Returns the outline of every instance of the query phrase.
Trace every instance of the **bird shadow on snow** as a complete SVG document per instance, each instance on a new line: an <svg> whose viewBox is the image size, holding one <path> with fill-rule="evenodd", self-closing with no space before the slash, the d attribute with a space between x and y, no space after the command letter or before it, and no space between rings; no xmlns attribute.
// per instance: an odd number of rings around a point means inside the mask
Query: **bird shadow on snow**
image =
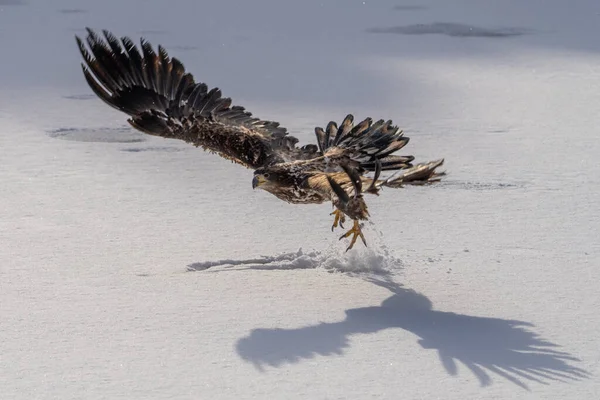
<svg viewBox="0 0 600 400"><path fill-rule="evenodd" d="M220 271L247 269L288 269L324 267L328 269L352 274L389 290L393 294L378 306L348 309L344 320L331 323L322 323L294 329L272 329L260 328L252 330L249 335L238 340L236 349L241 358L254 364L257 369L264 371L266 366L279 367L287 363L296 363L318 356L342 355L351 345L351 336L359 334L372 334L388 329L403 329L417 336L419 345L427 351L435 351L448 374L454 376L458 374L459 365L463 365L475 375L482 387L492 384L492 375L497 375L527 390L529 381L547 385L551 381L572 381L590 377L588 372L574 365L581 360L559 349L559 346L543 338L533 330L533 324L523 321L473 316L435 310L431 301L424 295L394 282L393 277L402 266L401 261L391 256L385 249L365 251L356 257L349 254L343 256L312 252L298 252L246 260L225 260L192 264L187 268L192 271L221 267Z"/></svg>
<svg viewBox="0 0 600 400"><path fill-rule="evenodd" d="M341 355L351 344L351 335L376 333L388 329L403 329L417 336L419 344L423 349L436 352L441 363L449 375L456 376L461 363L474 374L482 387L490 385L495 374L529 391L527 382L547 384L551 381L572 381L590 377L585 370L574 365L579 359L566 352L558 350L559 346L541 337L532 330L533 324L523 321L481 317L434 310L432 302L424 295L413 290L405 288L389 279L376 277L366 279L389 290L394 294L377 306L349 309L345 311L346 317L342 322L324 323L293 329L255 329L247 336L237 341L236 350L243 359L252 363L263 372L265 366L277 367L287 363L294 363L317 356Z"/></svg>

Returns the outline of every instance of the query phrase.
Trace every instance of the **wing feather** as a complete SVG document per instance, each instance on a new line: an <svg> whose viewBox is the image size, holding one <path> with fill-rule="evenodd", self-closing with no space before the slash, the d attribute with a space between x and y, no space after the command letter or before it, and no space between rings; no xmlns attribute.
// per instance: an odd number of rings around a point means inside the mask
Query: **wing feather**
<svg viewBox="0 0 600 400"><path fill-rule="evenodd" d="M85 79L94 93L108 105L129 115L131 125L146 133L162 137L180 139L214 152L250 168L257 168L274 163L288 161L295 157L304 158L319 152L312 147L296 148L297 139L289 135L286 129L277 122L261 120L240 106L232 106L232 99L223 96L218 88L209 88L204 82L196 83L192 75L186 72L184 66L178 59L169 57L167 52L161 45L156 52L150 43L141 38L139 49L127 36L120 39L105 29L102 36L88 28L85 42L77 36L76 40L83 59L83 71Z"/></svg>
<svg viewBox="0 0 600 400"><path fill-rule="evenodd" d="M391 120L386 121L382 119L374 122L371 118L366 118L354 126L354 116L348 114L339 126L333 121L329 122L325 130L320 127L315 128L315 132L320 158L307 161L306 170L312 170L318 175L324 173L339 173L343 170L346 174L355 177L370 172L375 173L373 178L364 178L369 186L368 191L376 193L377 189L375 185L382 171L407 170L402 176L403 183L411 182L431 182L433 178L437 176L435 170L441 163L433 162L427 164L429 168L413 168L411 163L414 159L413 155L401 156L392 154L403 148L409 142L409 138L404 136L402 130L392 124ZM392 186L391 181L386 181L385 186ZM325 183L323 179L318 184ZM393 183L398 183L397 178Z"/></svg>
<svg viewBox="0 0 600 400"><path fill-rule="evenodd" d="M378 175L381 171L411 168L414 157L392 155L410 141L391 121L365 119L355 125L353 115L348 113L339 126L332 120L325 129L315 128L316 143L297 147L298 139L292 136L277 122L258 119L241 106L232 104L232 99L223 96L219 88L209 88L204 82L196 82L178 58L170 58L165 48L159 45L156 52L146 39L141 39L139 48L127 37L118 38L106 29L101 36L88 28L85 41L76 36L76 41L83 59L83 74L92 91L108 105L129 115L129 122L135 128L152 135L183 140L253 169L280 164L294 163L304 169L326 172L342 172L342 165L360 174L370 170ZM410 177L421 181L426 172L412 172Z"/></svg>

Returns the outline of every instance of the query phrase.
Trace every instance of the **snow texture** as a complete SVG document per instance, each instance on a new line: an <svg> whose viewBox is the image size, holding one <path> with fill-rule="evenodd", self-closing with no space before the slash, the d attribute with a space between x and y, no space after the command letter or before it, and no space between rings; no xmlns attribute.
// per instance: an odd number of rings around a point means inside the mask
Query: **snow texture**
<svg viewBox="0 0 600 400"><path fill-rule="evenodd" d="M519 0L343 1L224 0L220 1L62 0L0 0L0 44L4 55L0 69L0 399L561 399L600 399L600 268L600 141L600 5L597 1ZM314 142L313 128L346 116L394 119L412 140L404 150L423 161L445 157L448 175L439 186L389 189L367 199L373 222L365 230L368 244L344 253L348 240L337 241L341 231L331 232L331 205L291 206L251 186L252 172L187 144L144 135L128 127L125 116L94 98L83 77L74 37L88 26L164 45L189 71L262 118L278 120L305 144Z"/></svg>

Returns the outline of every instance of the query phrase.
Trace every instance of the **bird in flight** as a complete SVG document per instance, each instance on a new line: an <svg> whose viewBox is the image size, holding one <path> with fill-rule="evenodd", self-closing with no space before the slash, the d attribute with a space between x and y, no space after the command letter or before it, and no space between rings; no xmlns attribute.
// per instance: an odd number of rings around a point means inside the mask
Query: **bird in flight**
<svg viewBox="0 0 600 400"><path fill-rule="evenodd" d="M437 182L444 173L435 170L444 163L444 159L413 165L414 156L393 154L408 144L409 139L392 121L365 119L355 124L352 114L347 115L339 125L331 120L325 128L315 127L316 143L297 147L298 139L290 135L278 122L263 120L255 117L243 107L235 105L216 88L209 89L205 83L196 82L178 59L169 57L167 51L159 45L156 53L150 43L142 38L139 49L129 37L118 38L106 29L101 36L88 28L85 41L76 36L76 40L83 59L83 73L87 82L95 94L110 106L129 115L128 122L135 128L149 135L182 140L254 170L252 186L267 191L283 201L294 204L316 204L331 201L334 206L332 231L339 226L342 230L347 217L353 221L353 226L338 239L351 238L347 250L352 249L359 236L366 247L366 241L362 231L363 223L369 216L364 194L378 195L383 187L400 188L407 184L420 185ZM382 178L382 171L395 171L390 177Z"/></svg>

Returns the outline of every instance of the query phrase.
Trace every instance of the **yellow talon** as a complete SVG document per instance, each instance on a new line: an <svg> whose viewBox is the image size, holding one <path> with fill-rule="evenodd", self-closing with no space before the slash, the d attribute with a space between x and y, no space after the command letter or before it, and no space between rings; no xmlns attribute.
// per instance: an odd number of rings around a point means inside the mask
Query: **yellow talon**
<svg viewBox="0 0 600 400"><path fill-rule="evenodd" d="M352 228L347 232L339 238L339 240L351 236L349 235L353 235L350 244L346 250L347 251L351 249L354 245L359 235L361 239L365 246L367 246L367 245L366 241L362 232L362 224L359 224L358 220L354 220L354 224Z"/></svg>
<svg viewBox="0 0 600 400"><path fill-rule="evenodd" d="M343 224L345 221L345 215L341 210L337 209L331 213L329 214L331 215L335 215L334 221L332 227L332 232L339 225L343 229L344 229Z"/></svg>

